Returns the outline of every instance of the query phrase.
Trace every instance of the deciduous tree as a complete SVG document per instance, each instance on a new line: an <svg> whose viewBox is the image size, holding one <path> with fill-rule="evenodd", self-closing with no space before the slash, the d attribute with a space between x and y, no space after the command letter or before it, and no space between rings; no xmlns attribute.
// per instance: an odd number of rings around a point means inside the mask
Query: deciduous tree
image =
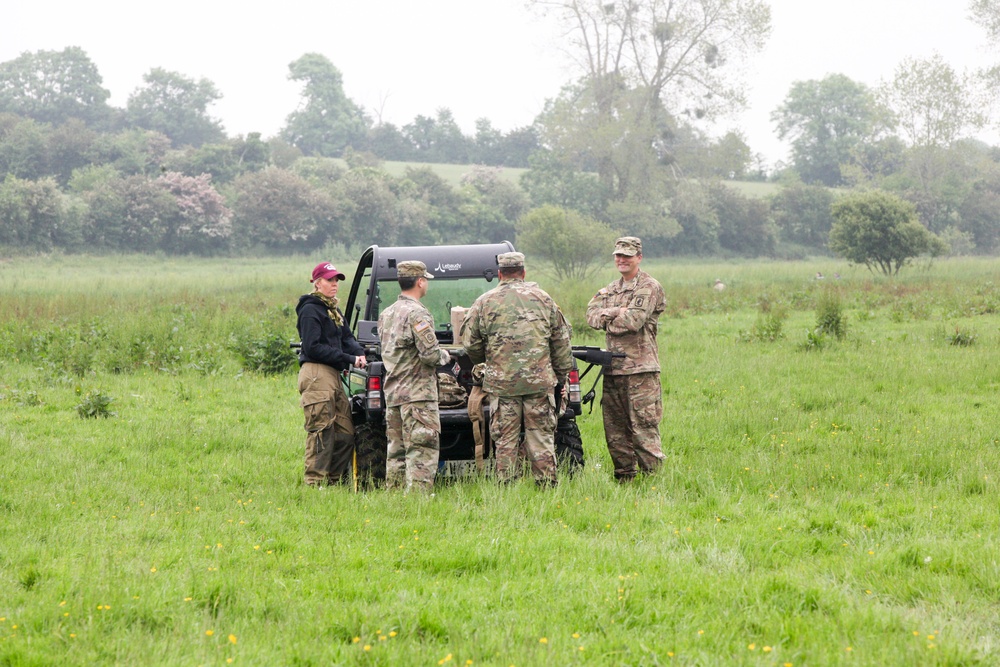
<svg viewBox="0 0 1000 667"><path fill-rule="evenodd" d="M670 203L668 232L664 232L654 247L650 249L653 253L645 248L649 244L643 236L645 253L652 254L657 250L678 254L713 255L719 252L719 230L720 224L717 212L713 207L708 189L700 182L682 181L677 184ZM633 226L622 223L622 229L633 230Z"/></svg>
<svg viewBox="0 0 1000 667"><path fill-rule="evenodd" d="M505 134L502 141L502 162L497 165L515 168L528 168L531 156L540 150L541 146L538 132L536 127L531 125L514 129Z"/></svg>
<svg viewBox="0 0 1000 667"><path fill-rule="evenodd" d="M442 242L452 244L477 242L460 211L463 201L463 195L453 187L430 167L406 167L404 178L413 185L409 190L414 197L426 203L428 214L427 224Z"/></svg>
<svg viewBox="0 0 1000 667"><path fill-rule="evenodd" d="M576 211L549 205L531 210L525 214L517 224L517 246L526 253L550 262L559 279L583 279L597 268L605 265L608 250L617 234L605 223L583 215Z"/></svg>
<svg viewBox="0 0 1000 667"><path fill-rule="evenodd" d="M564 27L573 58L584 77L598 83L600 105L611 100L622 89L640 88L646 91L652 108L661 106L676 114L711 115L727 109L732 103L743 104L743 86L737 66L749 55L761 49L770 33L770 7L765 1L755 0L530 0L529 5L546 14L554 15Z"/></svg>
<svg viewBox="0 0 1000 667"><path fill-rule="evenodd" d="M818 250L826 250L833 221L831 207L835 199L833 192L826 187L794 183L784 186L771 200L771 213L782 241Z"/></svg>
<svg viewBox="0 0 1000 667"><path fill-rule="evenodd" d="M189 176L196 176L202 174L210 174L214 183L223 184L228 183L243 173L260 170L268 166L270 159L270 146L261 140L261 133L250 133L245 137L241 136L219 143L205 144L197 148L189 147L180 151L173 151L165 158L165 165L168 170L180 171Z"/></svg>
<svg viewBox="0 0 1000 667"><path fill-rule="evenodd" d="M451 111L445 107L437 110L435 118L418 115L413 122L403 126L402 133L412 147L414 160L436 163L467 164L475 146L473 140L464 136Z"/></svg>
<svg viewBox="0 0 1000 667"><path fill-rule="evenodd" d="M93 146L95 164L109 164L122 174L143 174L154 176L159 174L164 164L164 159L170 148L170 139L164 134L149 130L133 129L114 134L102 134L97 137Z"/></svg>
<svg viewBox="0 0 1000 667"><path fill-rule="evenodd" d="M131 175L126 177L114 176L97 184L95 188L85 195L88 208L83 231L85 241L93 248L105 251L152 252L162 249L162 243L170 220L177 216L177 203L171 195L151 179L143 175Z"/></svg>
<svg viewBox="0 0 1000 667"><path fill-rule="evenodd" d="M668 166L673 170L687 178L705 178L729 180L743 180L751 167L753 155L745 137L741 132L733 130L716 139L711 138L689 123L680 122L675 119L670 125L669 129L660 134L665 151L659 162Z"/></svg>
<svg viewBox="0 0 1000 667"><path fill-rule="evenodd" d="M733 188L719 181L715 181L708 186L711 204L716 213L719 223L718 241L722 249L745 257L766 256L774 255L777 235L775 226L770 217L770 209L766 201L745 196Z"/></svg>
<svg viewBox="0 0 1000 667"><path fill-rule="evenodd" d="M326 193L313 187L304 179L287 170L271 167L261 171L248 173L237 178L232 184L233 242L235 246L243 248L259 247L266 250L282 252L304 251L321 246L336 232L341 231L337 221L339 217L334 203Z"/></svg>
<svg viewBox="0 0 1000 667"><path fill-rule="evenodd" d="M475 167L462 177L462 193L464 197L462 212L468 227L468 232L473 239L491 242L498 242L515 238L515 223L528 208L528 200L522 191L513 183L501 177L499 169L490 167Z"/></svg>
<svg viewBox="0 0 1000 667"><path fill-rule="evenodd" d="M977 78L971 74L957 72L938 54L926 59L906 58L897 66L892 81L883 86L881 93L898 120L900 130L911 145L923 147L946 147L970 132L981 128L988 122L987 105Z"/></svg>
<svg viewBox="0 0 1000 667"><path fill-rule="evenodd" d="M79 119L92 127L104 127L111 117L111 110L107 103L111 93L102 86L102 79L95 65L80 47L72 46L59 51L41 50L33 53L27 52L12 60L0 63L0 112L15 113L38 121L58 125L73 117Z"/></svg>
<svg viewBox="0 0 1000 667"><path fill-rule="evenodd" d="M591 217L600 217L606 208L608 193L604 192L594 172L585 172L555 158L550 152L540 151L531 156L529 163L530 169L521 175L520 184L523 190L527 192L533 206L538 207L545 205L573 209Z"/></svg>
<svg viewBox="0 0 1000 667"><path fill-rule="evenodd" d="M176 204L176 216L166 221L165 232L160 247L167 252L208 254L226 248L232 232L232 212L226 206L222 197L212 185L210 174L203 174L193 177L176 172L167 172L156 179L156 183L173 197Z"/></svg>
<svg viewBox="0 0 1000 667"><path fill-rule="evenodd" d="M313 157L301 157L292 164L290 170L297 175L307 180L310 184L319 189L329 193L333 193L337 182L347 173L341 161L333 158Z"/></svg>
<svg viewBox="0 0 1000 667"><path fill-rule="evenodd" d="M33 180L41 178L49 172L49 157L48 148L50 127L46 124L11 113L0 113L0 173L13 175L23 179Z"/></svg>
<svg viewBox="0 0 1000 667"><path fill-rule="evenodd" d="M153 68L143 76L144 84L131 94L127 102L126 113L127 122L132 126L159 132L169 137L175 147L194 146L221 141L225 136L220 122L209 115L208 107L223 97L212 82L204 78L197 80L160 68Z"/></svg>
<svg viewBox="0 0 1000 667"><path fill-rule="evenodd" d="M348 98L343 88L343 79L340 70L326 57L317 53L307 53L289 65L289 79L303 85L300 108L290 114L280 134L282 138L308 155L317 155L329 157L340 157L349 145L359 149L364 147L368 123L361 108Z"/></svg>
<svg viewBox="0 0 1000 667"><path fill-rule="evenodd" d="M438 239L428 225L429 208L425 201L421 201L414 188L398 181L382 170L371 167L361 167L349 170L337 183L336 200L344 231L343 242L347 245L366 245L373 242L385 245L419 245L435 243Z"/></svg>
<svg viewBox="0 0 1000 667"><path fill-rule="evenodd" d="M413 147L400 129L392 123L380 123L371 129L368 134L368 145L371 151L385 160L402 161L411 161L413 153Z"/></svg>
<svg viewBox="0 0 1000 667"><path fill-rule="evenodd" d="M472 154L472 163L499 166L504 164L502 153L504 134L492 126L489 118L478 118L475 123L476 129Z"/></svg>
<svg viewBox="0 0 1000 667"><path fill-rule="evenodd" d="M62 216L61 196L55 181L49 178L36 181L24 180L8 174L0 184L0 244L20 249L51 250L56 243Z"/></svg>
<svg viewBox="0 0 1000 667"><path fill-rule="evenodd" d="M983 170L981 177L976 180L969 194L962 203L959 212L958 231L968 235L972 246L980 253L996 253L1000 248L1000 165L994 163L987 169Z"/></svg>
<svg viewBox="0 0 1000 667"><path fill-rule="evenodd" d="M770 31L770 8L760 0L530 0L530 6L559 20L580 73L579 84L560 95L563 109L552 108L542 121L544 139L562 159L574 160L578 169L582 158L592 161L603 185L620 202L652 182L634 169L624 171L622 167L632 164L644 171L657 158L657 135L666 114L703 118L739 107L744 102L739 64L746 56L762 48ZM576 114L564 107L579 106Z"/></svg>
<svg viewBox="0 0 1000 667"><path fill-rule="evenodd" d="M986 30L988 38L994 42L1000 42L1000 0L971 0L969 4L969 8L971 12L972 19Z"/></svg>
<svg viewBox="0 0 1000 667"><path fill-rule="evenodd" d="M850 193L834 203L832 213L835 220L830 235L829 249L853 263L863 264L873 272L877 270L886 275L894 275L914 258L923 255L938 256L947 250L944 243L919 223L914 205L888 192L877 190Z"/></svg>
<svg viewBox="0 0 1000 667"><path fill-rule="evenodd" d="M907 150L904 163L898 172L882 180L882 188L897 194L915 205L919 219L932 232L939 233L956 222L959 210L980 175L988 171L992 161L987 147L980 142L972 140L961 140L947 147L935 146L917 146Z"/></svg>
<svg viewBox="0 0 1000 667"><path fill-rule="evenodd" d="M82 121L73 117L64 123L53 128L48 137L48 153L49 173L53 175L61 185L65 185L71 176L73 170L92 164L95 158L94 145L99 135Z"/></svg>
<svg viewBox="0 0 1000 667"><path fill-rule="evenodd" d="M843 181L841 166L851 161L854 153L864 142L874 139L887 119L886 115L880 111L874 92L863 84L854 81L842 74L832 74L821 80L798 81L793 84L783 103L770 116L776 126L778 138L790 141L792 148L792 161L803 182L831 186L841 185Z"/></svg>

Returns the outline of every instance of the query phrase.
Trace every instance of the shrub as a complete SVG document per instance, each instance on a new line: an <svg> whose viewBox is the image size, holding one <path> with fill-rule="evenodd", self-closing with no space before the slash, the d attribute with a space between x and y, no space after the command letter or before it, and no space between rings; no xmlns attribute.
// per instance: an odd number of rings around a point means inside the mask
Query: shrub
<svg viewBox="0 0 1000 667"><path fill-rule="evenodd" d="M841 300L839 294L833 290L826 290L821 294L817 304L817 318L816 333L835 336L838 340L843 339L847 332L847 318L843 311Z"/></svg>
<svg viewBox="0 0 1000 667"><path fill-rule="evenodd" d="M826 343L826 334L821 331L817 328L816 330L808 331L806 336L806 340L799 344L799 349L806 351L815 351L823 349Z"/></svg>
<svg viewBox="0 0 1000 667"><path fill-rule="evenodd" d="M290 347L288 337L275 333L258 333L250 332L243 335L234 335L229 348L240 358L244 370L269 374L278 374L286 371L294 366L297 362L297 357Z"/></svg>
<svg viewBox="0 0 1000 667"><path fill-rule="evenodd" d="M774 342L784 337L783 328L784 321L788 318L786 308L779 306L772 306L765 297L759 305L760 311L756 321L748 332L741 332L740 337L745 342Z"/></svg>
<svg viewBox="0 0 1000 667"><path fill-rule="evenodd" d="M976 342L978 335L972 331L964 331L956 327L955 332L947 336L947 339L951 345L966 347L971 346Z"/></svg>
<svg viewBox="0 0 1000 667"><path fill-rule="evenodd" d="M520 219L517 228L517 245L530 256L537 256L550 261L558 279L581 280L598 268L604 266L607 248L612 245L616 233L606 224L584 216L575 211L548 205L531 211Z"/></svg>
<svg viewBox="0 0 1000 667"><path fill-rule="evenodd" d="M872 272L879 271L885 275L895 275L914 258L922 255L939 256L948 250L946 244L923 226L918 219L915 205L893 194L877 190L868 190L850 193L837 200L831 208L835 221L830 232L829 248L836 254L855 264L864 264Z"/></svg>
<svg viewBox="0 0 1000 667"><path fill-rule="evenodd" d="M105 418L116 416L117 413L110 410L110 406L114 399L99 390L92 390L82 399L81 403L74 407L81 418L95 418L100 417ZM81 390L78 386L77 393L81 393Z"/></svg>

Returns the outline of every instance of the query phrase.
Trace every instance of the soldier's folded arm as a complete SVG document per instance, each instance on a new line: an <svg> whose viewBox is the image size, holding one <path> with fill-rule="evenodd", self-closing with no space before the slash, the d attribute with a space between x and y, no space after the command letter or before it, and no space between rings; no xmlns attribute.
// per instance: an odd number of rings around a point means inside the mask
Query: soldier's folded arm
<svg viewBox="0 0 1000 667"><path fill-rule="evenodd" d="M617 311L619 308L607 308L596 306L589 306L586 312L586 319L589 326L595 329L605 329L613 318L613 311Z"/></svg>
<svg viewBox="0 0 1000 667"><path fill-rule="evenodd" d="M606 329L609 334L619 334L634 333L640 330L651 318L657 302L649 290L641 290L634 295L627 306L621 310L608 324Z"/></svg>
<svg viewBox="0 0 1000 667"><path fill-rule="evenodd" d="M606 290L602 289L593 297L588 304L586 311L586 321L591 328L598 329L605 329L607 325L613 316L613 312L619 310L616 308L610 308L606 307Z"/></svg>

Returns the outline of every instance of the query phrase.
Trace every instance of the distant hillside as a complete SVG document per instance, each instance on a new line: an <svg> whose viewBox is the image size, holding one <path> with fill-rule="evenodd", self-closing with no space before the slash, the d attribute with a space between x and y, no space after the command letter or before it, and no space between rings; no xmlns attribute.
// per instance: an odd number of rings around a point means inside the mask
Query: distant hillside
<svg viewBox="0 0 1000 667"><path fill-rule="evenodd" d="M402 176L407 168L428 167L453 186L459 186L463 176L473 169L475 165L463 165L432 163L419 163L386 161L382 163L385 171L396 177ZM761 199L769 197L777 193L781 186L775 183L763 182L724 181L724 183L748 197ZM500 172L503 177L518 185L520 177L528 169L522 168L505 168L500 168Z"/></svg>
<svg viewBox="0 0 1000 667"><path fill-rule="evenodd" d="M402 176L407 168L429 167L450 184L457 187L461 184L461 178L472 170L475 165L464 165L429 163L401 162L387 161L382 164L385 171L394 176L398 177ZM500 168L501 175L515 184L519 184L520 175L528 170L523 168L502 168Z"/></svg>
<svg viewBox="0 0 1000 667"><path fill-rule="evenodd" d="M781 185L771 182L749 181L730 181L726 180L724 184L738 191L746 197L762 199L775 195L780 191Z"/></svg>

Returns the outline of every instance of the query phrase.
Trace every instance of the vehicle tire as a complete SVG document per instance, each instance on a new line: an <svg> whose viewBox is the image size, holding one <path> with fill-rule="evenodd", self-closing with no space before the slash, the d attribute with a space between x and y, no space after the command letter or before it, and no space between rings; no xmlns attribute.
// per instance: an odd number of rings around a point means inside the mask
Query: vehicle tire
<svg viewBox="0 0 1000 667"><path fill-rule="evenodd" d="M584 456L582 438L577 424L574 417L563 416L559 419L555 435L555 444L557 463L562 467L566 467L571 474L584 466Z"/></svg>
<svg viewBox="0 0 1000 667"><path fill-rule="evenodd" d="M387 441L386 431L384 423L376 422L367 422L356 426L355 432L355 447L359 488L376 488L384 485L386 473Z"/></svg>

